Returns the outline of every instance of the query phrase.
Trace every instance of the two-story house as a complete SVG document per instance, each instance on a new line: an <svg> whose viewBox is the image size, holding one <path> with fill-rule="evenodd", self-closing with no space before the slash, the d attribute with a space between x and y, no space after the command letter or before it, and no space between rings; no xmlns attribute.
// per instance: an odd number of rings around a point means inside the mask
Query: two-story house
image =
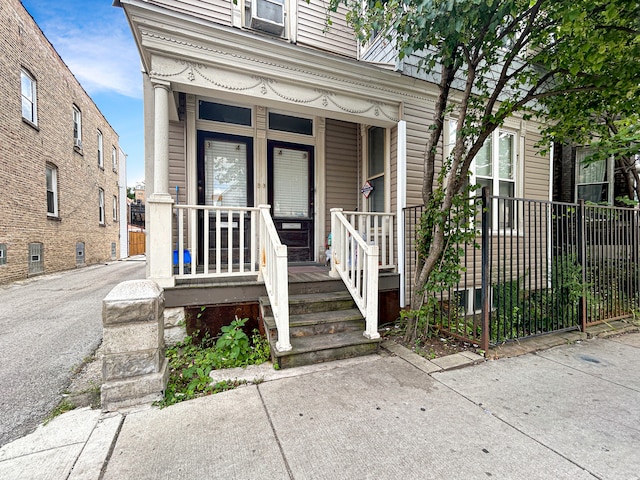
<svg viewBox="0 0 640 480"><path fill-rule="evenodd" d="M0 5L0 169L3 187L0 191L0 284L34 275L59 271L120 258L121 248L121 224L121 209L119 185L123 184L125 167L119 147L117 134L76 79L19 0L10 0Z"/></svg>
<svg viewBox="0 0 640 480"><path fill-rule="evenodd" d="M393 320L406 301L405 256L412 242L404 237L403 208L422 203L423 155L438 88L419 74L411 58L399 63L393 50L382 37L365 46L358 45L341 9L332 16L332 24L327 27L325 4L316 0L116 0L113 4L123 8L139 50L144 72L148 258L148 276L165 289L166 306L229 305L251 304L268 295L262 316L275 319L278 355L308 347L289 328L300 315L294 306L311 300L293 296L329 289L314 283L328 259L334 276L340 276L366 322L358 336L374 342L380 322ZM550 183L550 157L539 155L534 145L541 139L537 123L513 116L496 132L479 177L497 193L549 201ZM299 283L316 285L306 290Z"/></svg>

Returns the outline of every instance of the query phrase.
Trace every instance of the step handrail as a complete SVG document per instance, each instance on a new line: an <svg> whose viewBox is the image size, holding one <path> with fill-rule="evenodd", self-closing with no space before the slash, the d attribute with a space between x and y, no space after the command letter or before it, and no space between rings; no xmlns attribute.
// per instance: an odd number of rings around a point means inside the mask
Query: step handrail
<svg viewBox="0 0 640 480"><path fill-rule="evenodd" d="M333 208L331 214L332 248L331 269L330 276L341 278L366 321L364 336L370 339L380 338L378 330L378 295L379 247L375 245L370 245L350 223L343 213L343 209Z"/></svg>
<svg viewBox="0 0 640 480"><path fill-rule="evenodd" d="M264 282L271 306L272 313L276 324L278 338L276 344L276 349L281 352L293 349L290 342L289 327L288 268L287 247L281 243L270 213L270 205L259 205L260 214L259 229L260 275Z"/></svg>

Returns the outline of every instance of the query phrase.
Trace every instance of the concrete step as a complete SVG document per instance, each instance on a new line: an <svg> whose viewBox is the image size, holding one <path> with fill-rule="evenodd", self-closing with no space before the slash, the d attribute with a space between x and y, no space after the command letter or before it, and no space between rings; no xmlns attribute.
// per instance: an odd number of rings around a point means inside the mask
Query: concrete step
<svg viewBox="0 0 640 480"><path fill-rule="evenodd" d="M289 296L289 326L292 349L286 352L279 352L275 347L278 337L277 329L268 297L261 297L259 301L261 314L271 347L272 360L282 368L292 367L352 357L371 353L376 351L380 340L368 340L363 334L367 324L347 291L295 295Z"/></svg>
<svg viewBox="0 0 640 480"><path fill-rule="evenodd" d="M380 339L371 340L366 338L361 331L351 331L338 333L296 337L291 338L292 350L285 352L278 352L272 349L276 361L280 368L288 368L359 356L374 353L379 345Z"/></svg>
<svg viewBox="0 0 640 480"><path fill-rule="evenodd" d="M358 309L328 311L309 313L290 316L290 337L296 337L323 334L329 334L348 331L365 331L366 322ZM277 337L277 331L274 317L263 317L265 327L268 332L271 339L275 340Z"/></svg>
<svg viewBox="0 0 640 480"><path fill-rule="evenodd" d="M351 309L355 308L355 303L350 294L346 291L340 292L330 292L310 294L294 295L289 295L289 314L291 316L309 313ZM271 304L268 297L260 297L259 302L263 317L272 316Z"/></svg>

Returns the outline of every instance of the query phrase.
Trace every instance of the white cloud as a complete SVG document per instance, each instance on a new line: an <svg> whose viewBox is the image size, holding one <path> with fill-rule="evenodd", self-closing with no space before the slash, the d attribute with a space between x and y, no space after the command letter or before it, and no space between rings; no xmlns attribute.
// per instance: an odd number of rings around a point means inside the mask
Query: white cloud
<svg viewBox="0 0 640 480"><path fill-rule="evenodd" d="M45 11L40 0L32 0L34 11L42 15L39 25L64 61L90 95L96 93L113 92L138 99L142 98L142 85L140 62L137 49L122 9L110 6L110 2L92 0L86 1L69 1L65 4L56 4L57 8L48 5Z"/></svg>
<svg viewBox="0 0 640 480"><path fill-rule="evenodd" d="M77 36L70 32L60 37L55 37L50 39L58 52L73 73L90 95L97 92L112 91L129 97L142 98L142 82L140 70L140 62L134 42L117 34L112 34L108 36L84 31L77 31Z"/></svg>

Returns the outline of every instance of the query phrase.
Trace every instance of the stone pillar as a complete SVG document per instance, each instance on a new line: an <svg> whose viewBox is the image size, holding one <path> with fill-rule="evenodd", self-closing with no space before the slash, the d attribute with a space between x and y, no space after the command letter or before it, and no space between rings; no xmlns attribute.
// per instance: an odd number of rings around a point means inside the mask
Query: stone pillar
<svg viewBox="0 0 640 480"><path fill-rule="evenodd" d="M164 355L164 325L163 321L164 301L163 291L151 280L134 280L120 283L103 299L103 384L101 390L101 403L103 411L110 411L151 402L162 399L168 380L168 363Z"/></svg>

